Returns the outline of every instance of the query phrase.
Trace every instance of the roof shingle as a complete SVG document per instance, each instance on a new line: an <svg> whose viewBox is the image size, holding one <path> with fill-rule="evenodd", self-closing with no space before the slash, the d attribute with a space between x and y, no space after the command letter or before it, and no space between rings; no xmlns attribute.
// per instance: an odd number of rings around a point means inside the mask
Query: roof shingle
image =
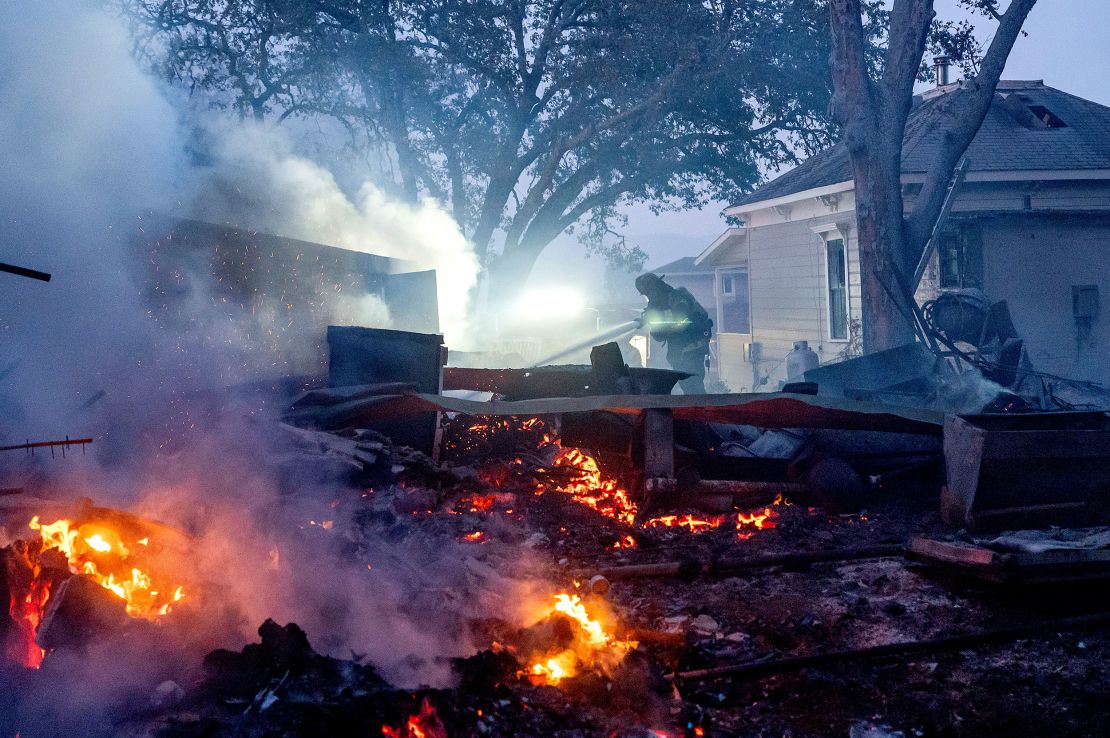
<svg viewBox="0 0 1110 738"><path fill-rule="evenodd" d="M1069 94L1035 81L1025 82L1000 82L986 118L966 152L971 172L1035 171L1110 169L1110 108ZM841 142L818 154L754 191L733 205L743 205L773 199L853 179L847 147ZM936 112L947 95L941 94L926 99L916 98L907 125L903 148L903 174L926 173L936 157L943 133L939 127L932 125ZM1024 106L1042 106L1063 122L1065 127L1032 128L1022 124L1008 109L1006 98L1012 95Z"/></svg>

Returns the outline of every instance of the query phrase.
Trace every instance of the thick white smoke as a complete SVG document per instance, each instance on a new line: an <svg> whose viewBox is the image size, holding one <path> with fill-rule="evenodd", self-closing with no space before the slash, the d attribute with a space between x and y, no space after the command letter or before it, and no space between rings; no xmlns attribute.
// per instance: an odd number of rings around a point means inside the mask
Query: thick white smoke
<svg viewBox="0 0 1110 738"><path fill-rule="evenodd" d="M257 324L235 324L209 330L197 345L185 346L156 329L132 280L125 242L144 212L220 216L288 236L410 260L419 268L437 268L442 320L449 342L461 341L469 291L477 276L477 261L455 224L436 204L398 205L369 182L349 198L326 170L299 156L279 131L226 120L205 122L218 136L212 166L196 167L184 153L189 136L166 92L134 63L127 34L115 19L76 0L39 0L0 4L0 260L53 273L48 284L0 273L0 443L86 434L96 436L91 455L35 465L39 477L104 504L135 508L182 522L190 511L214 519L194 521L194 531L205 540L204 556L219 561L221 539L241 566L237 581L254 583L250 563L268 559L270 549L252 548L270 526L264 515L289 507L274 474L262 471L259 459L270 452L264 442L243 446L242 438L256 438L234 408L217 407L233 420L206 426L203 448L165 453L156 420L171 404L176 412L191 401L178 392L185 377L191 389L213 389L233 378L217 372L253 350ZM345 574L331 587L318 574L325 566L307 552L314 576L297 578L292 572L268 593L255 590L249 617L304 618L307 625L323 623L304 587L319 586L345 602L344 617L332 636L383 658L402 658L422 642L425 660L445 652L420 622L402 619L397 601L414 583L403 581L366 584L367 572L353 589ZM356 299L340 305L348 319L387 322L381 303ZM244 210L219 201L214 186L230 184L255 208ZM149 494L160 482L181 484L168 499ZM81 406L103 390L107 395L90 410ZM203 294L190 309L203 310ZM281 320L267 313L252 320Z"/></svg>
<svg viewBox="0 0 1110 738"><path fill-rule="evenodd" d="M215 143L216 165L202 181L194 207L198 217L219 222L249 221L248 225L284 236L410 261L418 270L436 269L441 326L448 344L457 348L469 346L467 318L471 291L477 280L479 264L473 249L451 216L432 200L410 205L393 199L371 181L365 181L351 197L343 191L332 174L323 167L296 153L284 131L266 124L218 121L211 123L210 137ZM234 191L238 197L235 203L211 193Z"/></svg>
<svg viewBox="0 0 1110 738"><path fill-rule="evenodd" d="M221 316L223 326L201 321L189 347L154 331L129 275L135 272L123 246L141 213L151 211L239 223L282 235L406 259L420 269L437 269L441 322L451 346L465 343L467 300L479 269L474 254L452 219L433 202L412 205L395 202L369 181L349 198L328 171L298 154L280 129L204 114L200 123L216 141L209 166L194 166L184 152L192 137L171 101L173 94L147 75L130 55L130 42L121 22L82 0L0 3L0 162L0 260L53 273L49 285L0 273L0 395L16 386L22 409L0 402L11 428L0 424L0 436L78 433L73 413L85 400L105 389L109 397L152 398L149 385L161 386L175 373L193 378L212 376L225 384L250 377L234 375L257 339L272 333L263 322L281 322L281 315L263 312ZM388 312L379 300L357 298L332 300L335 322L388 326ZM192 306L212 303L194 294Z"/></svg>

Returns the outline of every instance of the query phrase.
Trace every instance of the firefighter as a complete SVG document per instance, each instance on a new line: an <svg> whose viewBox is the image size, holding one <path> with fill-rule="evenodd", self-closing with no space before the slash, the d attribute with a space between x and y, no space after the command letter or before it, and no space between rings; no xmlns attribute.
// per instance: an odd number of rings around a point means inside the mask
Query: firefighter
<svg viewBox="0 0 1110 738"><path fill-rule="evenodd" d="M708 355L713 322L704 309L687 289L671 287L657 274L645 273L635 280L636 289L649 300L641 318L643 326L647 328L652 338L667 346L667 360L673 369L691 374L690 378L683 380L679 383L685 394L704 394L705 361Z"/></svg>

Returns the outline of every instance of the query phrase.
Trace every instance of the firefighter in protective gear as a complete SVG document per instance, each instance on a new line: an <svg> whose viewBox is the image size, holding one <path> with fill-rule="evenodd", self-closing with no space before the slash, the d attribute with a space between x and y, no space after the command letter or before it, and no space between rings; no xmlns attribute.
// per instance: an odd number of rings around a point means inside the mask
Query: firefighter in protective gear
<svg viewBox="0 0 1110 738"><path fill-rule="evenodd" d="M671 287L657 274L647 273L638 277L635 282L636 289L649 300L641 318L643 326L648 329L651 337L667 346L667 360L673 369L691 374L690 378L683 380L679 383L685 394L704 394L705 361L708 355L713 323L708 314L687 289Z"/></svg>

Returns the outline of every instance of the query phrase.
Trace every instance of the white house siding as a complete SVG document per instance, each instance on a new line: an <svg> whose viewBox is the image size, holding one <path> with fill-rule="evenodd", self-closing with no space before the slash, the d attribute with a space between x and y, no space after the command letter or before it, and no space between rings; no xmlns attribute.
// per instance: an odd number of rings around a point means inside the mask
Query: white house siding
<svg viewBox="0 0 1110 738"><path fill-rule="evenodd" d="M845 349L847 342L829 340L828 335L827 272L824 237L813 231L815 227L852 222L854 213L837 213L754 228L749 234L752 313L752 341L762 344L763 361L760 366L760 374L767 377L766 383L758 389L773 390L786 378L785 359L795 341L807 340L822 362L834 360ZM848 260L849 321L860 318L861 310L858 245L853 229L849 228L846 241Z"/></svg>
<svg viewBox="0 0 1110 738"><path fill-rule="evenodd" d="M1078 379L1110 382L1110 217L1035 216L1024 214L1020 217L997 218L983 222L985 293L993 300L1007 299L1016 329L1024 339L1035 369ZM1072 285L1098 285L1100 309L1084 349L1079 348L1078 331L1072 310Z"/></svg>
<svg viewBox="0 0 1110 738"><path fill-rule="evenodd" d="M750 364L744 361L745 345L751 340L748 334L717 333L718 349L718 365L720 378L732 392L750 391L753 384L753 375Z"/></svg>
<svg viewBox="0 0 1110 738"><path fill-rule="evenodd" d="M834 205L815 199L794 203L789 211L762 210L747 214L747 243L742 257L737 249L715 256L714 263L719 271L747 262L749 272L751 324L751 335L719 334L721 376L734 391L775 391L786 378L785 358L797 340L807 340L823 362L837 359L848 342L829 340L828 334L827 279L823 230L836 231L838 223L844 231L848 261L849 321L858 320L861 313L861 300L858 246L854 231L855 213L842 207L852 202L849 195ZM745 359L745 343L760 343L762 352L759 374L767 377L765 384L756 386L751 365Z"/></svg>

